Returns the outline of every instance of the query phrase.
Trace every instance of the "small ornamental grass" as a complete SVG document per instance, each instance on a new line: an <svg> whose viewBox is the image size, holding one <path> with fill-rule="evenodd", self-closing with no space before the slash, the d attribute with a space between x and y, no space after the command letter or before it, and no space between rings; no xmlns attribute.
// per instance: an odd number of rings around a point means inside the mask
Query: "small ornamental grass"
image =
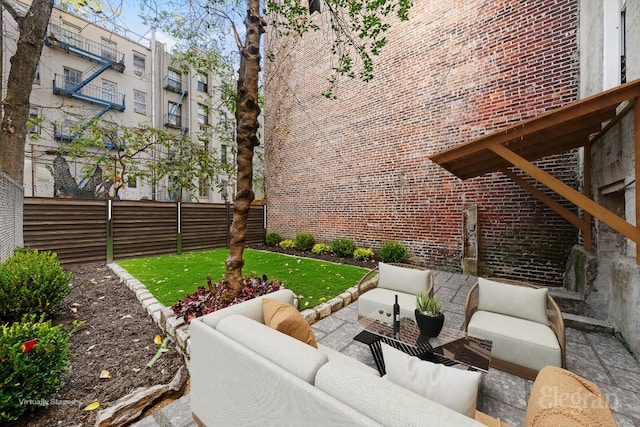
<svg viewBox="0 0 640 427"><path fill-rule="evenodd" d="M283 249L290 249L295 247L295 243L293 240L289 239L285 239L280 242L278 246L279 246Z"/></svg>
<svg viewBox="0 0 640 427"><path fill-rule="evenodd" d="M26 412L45 405L54 393L60 388L63 376L69 369L69 336L82 324L77 322L66 328L61 325L52 326L50 319L45 321L44 315L25 315L21 321L2 325L0 339L0 421L16 420Z"/></svg>
<svg viewBox="0 0 640 427"><path fill-rule="evenodd" d="M316 243L311 250L311 252L318 255L331 252L331 246L325 243Z"/></svg>
<svg viewBox="0 0 640 427"><path fill-rule="evenodd" d="M353 253L353 258L357 260L367 261L373 259L374 255L375 255L373 249L369 248L356 248L354 252Z"/></svg>

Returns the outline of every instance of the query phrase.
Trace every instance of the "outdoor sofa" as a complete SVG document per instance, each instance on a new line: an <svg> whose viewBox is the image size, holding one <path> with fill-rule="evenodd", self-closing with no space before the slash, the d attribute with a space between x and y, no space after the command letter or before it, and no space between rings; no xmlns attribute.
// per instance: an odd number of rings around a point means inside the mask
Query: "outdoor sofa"
<svg viewBox="0 0 640 427"><path fill-rule="evenodd" d="M266 425L289 426L403 426L407 425L452 426L482 425L504 427L507 423L476 410L471 418L413 392L385 378L381 378L376 370L338 352L316 343L312 333L302 341L264 324L263 299L267 298L276 303L294 304L294 294L289 290L282 290L241 303L193 320L191 326L190 394L193 417L199 426L262 426ZM542 369L533 385L525 416L525 427L578 426L596 425L605 427L617 425L605 397L596 385L564 369L549 366ZM452 381L444 381L445 390L458 386ZM317 348L307 344L310 339Z"/></svg>
<svg viewBox="0 0 640 427"><path fill-rule="evenodd" d="M216 426L276 426L394 426L403 425L466 426L481 425L471 418L412 392L381 377L376 370L338 352L321 345L315 348L263 324L262 297L258 297L193 320L191 324L191 389L190 393L193 416L199 425ZM294 304L294 294L288 289L269 294L268 298Z"/></svg>

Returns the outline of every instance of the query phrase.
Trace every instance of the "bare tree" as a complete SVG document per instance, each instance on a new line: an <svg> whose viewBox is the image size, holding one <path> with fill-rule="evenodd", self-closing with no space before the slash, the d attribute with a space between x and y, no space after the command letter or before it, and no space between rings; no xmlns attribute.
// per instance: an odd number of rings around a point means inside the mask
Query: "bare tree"
<svg viewBox="0 0 640 427"><path fill-rule="evenodd" d="M33 0L29 9L26 13L22 13L14 7L15 3L2 0L0 3L16 22L19 29L16 52L10 60L11 66L7 83L6 95L2 102L2 119L0 123L0 170L4 171L19 184L23 184L24 164L24 152L28 127L30 99L34 78L44 43L44 37L52 11L54 0Z"/></svg>

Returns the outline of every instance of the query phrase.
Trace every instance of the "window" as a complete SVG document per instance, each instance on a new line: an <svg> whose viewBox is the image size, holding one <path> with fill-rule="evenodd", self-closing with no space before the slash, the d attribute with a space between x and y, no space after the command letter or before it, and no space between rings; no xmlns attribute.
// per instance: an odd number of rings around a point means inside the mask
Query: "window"
<svg viewBox="0 0 640 427"><path fill-rule="evenodd" d="M208 109L208 107L202 104L198 104L198 121L201 130L205 130L207 125L209 124Z"/></svg>
<svg viewBox="0 0 640 427"><path fill-rule="evenodd" d="M134 90L134 112L142 114L146 114L147 113L146 106L146 94L147 93L136 90Z"/></svg>
<svg viewBox="0 0 640 427"><path fill-rule="evenodd" d="M221 147L221 160L222 164L227 164L227 146L226 144L222 144Z"/></svg>
<svg viewBox="0 0 640 427"><path fill-rule="evenodd" d="M181 127L181 105L174 102L168 101L168 109L169 113L168 116L167 125L177 127Z"/></svg>
<svg viewBox="0 0 640 427"><path fill-rule="evenodd" d="M81 81L81 73L80 71L68 68L64 68L65 88L67 90L73 90Z"/></svg>
<svg viewBox="0 0 640 427"><path fill-rule="evenodd" d="M208 77L203 74L199 73L197 74L198 84L198 91L207 93L208 91Z"/></svg>
<svg viewBox="0 0 640 427"><path fill-rule="evenodd" d="M130 188L137 188L137 181L135 177L127 177L127 187Z"/></svg>
<svg viewBox="0 0 640 427"><path fill-rule="evenodd" d="M35 107L30 107L29 112L29 125L28 132L32 134L40 134L40 123L39 125L40 119L39 121L40 113L39 108Z"/></svg>
<svg viewBox="0 0 640 427"><path fill-rule="evenodd" d="M113 61L117 61L117 44L109 39L101 38L101 56L109 59Z"/></svg>
<svg viewBox="0 0 640 427"><path fill-rule="evenodd" d="M73 46L83 46L82 40L83 38L79 35L81 31L81 28L67 22L63 22L62 27L63 28L62 33L62 41L66 42Z"/></svg>
<svg viewBox="0 0 640 427"><path fill-rule="evenodd" d="M209 189L209 179L207 178L199 178L199 196L202 197L208 197Z"/></svg>
<svg viewBox="0 0 640 427"><path fill-rule="evenodd" d="M177 71L170 69L168 69L165 85L165 88L179 93L182 89L181 81L182 83L182 74Z"/></svg>
<svg viewBox="0 0 640 427"><path fill-rule="evenodd" d="M146 65L145 63L146 61L144 56L137 54L134 53L133 58L133 63L134 73L137 75L141 76L145 74Z"/></svg>
<svg viewBox="0 0 640 427"><path fill-rule="evenodd" d="M40 84L40 67L39 62L36 66L36 70L34 76L34 84Z"/></svg>
<svg viewBox="0 0 640 427"><path fill-rule="evenodd" d="M103 100L113 103L116 103L117 86L115 83L103 80L102 83L102 96Z"/></svg>

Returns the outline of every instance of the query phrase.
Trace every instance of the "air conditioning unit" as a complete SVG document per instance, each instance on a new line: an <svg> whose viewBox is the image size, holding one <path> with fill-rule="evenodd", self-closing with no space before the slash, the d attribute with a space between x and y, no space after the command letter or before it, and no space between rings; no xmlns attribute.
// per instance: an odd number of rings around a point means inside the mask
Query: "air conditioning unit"
<svg viewBox="0 0 640 427"><path fill-rule="evenodd" d="M135 70L134 73L139 76L143 76L144 74L145 73L141 70Z"/></svg>

